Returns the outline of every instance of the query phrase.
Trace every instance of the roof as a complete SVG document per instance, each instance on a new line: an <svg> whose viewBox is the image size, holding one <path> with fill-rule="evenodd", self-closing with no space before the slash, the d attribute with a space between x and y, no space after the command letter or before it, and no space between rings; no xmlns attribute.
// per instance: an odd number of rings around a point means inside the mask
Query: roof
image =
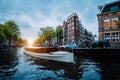
<svg viewBox="0 0 120 80"><path fill-rule="evenodd" d="M77 13L72 13L68 18L67 16L67 20L74 16L77 16Z"/></svg>
<svg viewBox="0 0 120 80"><path fill-rule="evenodd" d="M97 7L100 9L100 14L102 14L112 12L120 11L120 0L113 2L105 4L105 5Z"/></svg>

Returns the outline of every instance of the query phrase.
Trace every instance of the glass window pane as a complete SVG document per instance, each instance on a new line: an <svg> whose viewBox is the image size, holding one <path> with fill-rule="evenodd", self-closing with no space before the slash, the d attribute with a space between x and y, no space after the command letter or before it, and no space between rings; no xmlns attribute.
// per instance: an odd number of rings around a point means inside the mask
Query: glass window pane
<svg viewBox="0 0 120 80"><path fill-rule="evenodd" d="M110 19L105 19L104 22L104 27L106 28L110 27Z"/></svg>
<svg viewBox="0 0 120 80"><path fill-rule="evenodd" d="M112 27L116 27L117 26L118 18L116 17L117 18L112 18L111 21L111 25Z"/></svg>

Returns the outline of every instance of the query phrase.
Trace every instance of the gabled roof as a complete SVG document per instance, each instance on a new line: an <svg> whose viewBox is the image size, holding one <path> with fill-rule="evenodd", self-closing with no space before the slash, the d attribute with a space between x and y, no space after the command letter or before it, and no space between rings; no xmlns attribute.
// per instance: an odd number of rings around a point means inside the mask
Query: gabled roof
<svg viewBox="0 0 120 80"><path fill-rule="evenodd" d="M120 11L120 0L119 1L115 1L115 2L108 3L102 6L102 9L100 11L101 14L104 13L102 14L110 12Z"/></svg>

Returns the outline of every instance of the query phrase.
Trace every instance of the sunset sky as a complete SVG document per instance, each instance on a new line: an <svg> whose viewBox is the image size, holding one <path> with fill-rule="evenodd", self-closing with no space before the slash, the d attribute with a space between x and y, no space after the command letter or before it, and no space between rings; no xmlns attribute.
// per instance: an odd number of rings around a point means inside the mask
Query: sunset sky
<svg viewBox="0 0 120 80"><path fill-rule="evenodd" d="M20 27L21 33L21 37L27 39L33 39L37 38L38 34L39 28L48 26L52 26L54 28L59 25L63 25L63 20L64 20L70 15L75 12L76 12L79 18L79 20L81 20L82 25L89 31L93 32L92 33L97 35L98 33L98 26L97 17L97 13L99 13L99 11L97 7L100 5L103 5L107 3L115 1L116 0L0 0L0 23L4 23L6 21L10 20L14 20Z"/></svg>

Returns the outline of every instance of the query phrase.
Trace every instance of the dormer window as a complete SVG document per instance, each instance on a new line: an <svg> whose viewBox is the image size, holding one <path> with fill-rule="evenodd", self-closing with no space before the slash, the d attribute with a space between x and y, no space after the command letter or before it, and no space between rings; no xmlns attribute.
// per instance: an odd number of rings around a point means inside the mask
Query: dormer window
<svg viewBox="0 0 120 80"><path fill-rule="evenodd" d="M112 11L118 10L118 6L112 6L111 8L111 12Z"/></svg>

